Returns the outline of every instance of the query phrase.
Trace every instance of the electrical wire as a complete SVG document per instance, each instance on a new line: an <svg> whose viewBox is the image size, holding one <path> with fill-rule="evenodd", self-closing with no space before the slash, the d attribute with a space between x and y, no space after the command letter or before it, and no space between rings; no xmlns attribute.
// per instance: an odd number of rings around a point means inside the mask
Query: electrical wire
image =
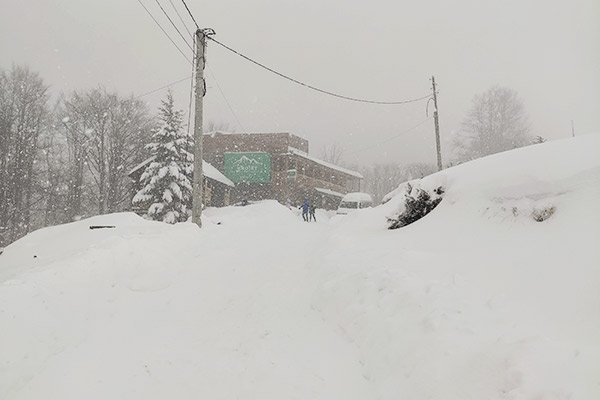
<svg viewBox="0 0 600 400"><path fill-rule="evenodd" d="M391 141L412 131L423 124L428 121L434 117L427 117L427 118L423 120L417 124L405 130L398 134L388 138L380 142L368 147L352 152L348 154L353 154L359 151L362 152L379 146L383 144Z"/></svg>
<svg viewBox="0 0 600 400"><path fill-rule="evenodd" d="M197 29L200 29L199 26L190 10L185 0L182 0L183 3L188 13L192 19Z"/></svg>
<svg viewBox="0 0 600 400"><path fill-rule="evenodd" d="M184 21L177 9L172 0L169 0L169 2L173 8L179 19L183 25L188 34L192 37L194 37L194 36L187 27L187 26Z"/></svg>
<svg viewBox="0 0 600 400"><path fill-rule="evenodd" d="M215 39L211 36L206 36L206 38L214 42L233 53L260 67L285 79L300 85L324 94L343 99L357 102L384 105L394 105L405 104L415 102L429 98L431 95L429 94L425 96L413 99L400 101L380 101L370 100L346 96L315 87L288 76L262 64L224 44Z"/></svg>
<svg viewBox="0 0 600 400"><path fill-rule="evenodd" d="M182 55L190 64L191 62L185 54L173 40L164 29L147 8L141 1L142 0L137 0L139 4L143 7L148 14L161 30Z"/></svg>
<svg viewBox="0 0 600 400"><path fill-rule="evenodd" d="M231 52L272 73L292 82L318 92L343 99L357 102L384 105L395 105L406 104L430 98L431 94L417 98L400 101L378 101L346 96L331 92L300 81L277 71L241 53L213 38L212 36L206 35L205 37L221 46ZM140 0L138 1L162 31L192 66L194 71L194 63L190 61ZM245 130L226 97L213 72L209 69L222 96L232 114L241 128ZM158 0L155 0L159 7L180 36L195 55L194 49L187 41ZM187 32L195 39L194 35L192 35L172 1L169 1L179 18ZM191 109L193 88L193 80L191 84L188 118L188 132L190 128ZM190 10L185 0L181 0L197 29L200 29L198 24ZM138 98L173 85L191 77L189 77L146 93L133 98L134 99ZM429 119L429 118L406 131L387 140L391 140L421 125ZM381 144L387 141L379 143Z"/></svg>
<svg viewBox="0 0 600 400"><path fill-rule="evenodd" d="M189 76L187 77L179 80L169 84L153 90L144 93L137 96L131 98L130 100L135 100L139 98L143 97L156 92L170 87L176 84L180 83L189 79L193 76Z"/></svg>
<svg viewBox="0 0 600 400"><path fill-rule="evenodd" d="M209 67L209 72L210 72L222 96L230 111L240 127L241 127L243 132L247 132L246 131L244 127L237 116L226 97L218 82L218 81L212 70Z"/></svg>
<svg viewBox="0 0 600 400"><path fill-rule="evenodd" d="M163 13L174 28L185 43L188 47L193 53L193 49L181 32L177 27L160 3L159 0L155 0L157 4L160 8Z"/></svg>
<svg viewBox="0 0 600 400"><path fill-rule="evenodd" d="M213 78L217 87L223 98L232 115L236 121L239 126L245 131L245 129L243 125L233 109L219 83L213 71L209 67L209 71ZM200 29L198 25L185 0L182 1L186 9L193 21L196 27ZM183 21L180 16L176 9L175 9L182 22L183 24ZM173 6L175 8L171 0L169 0ZM191 36L191 31L190 33L188 29L188 32ZM195 35L193 35L194 39L195 41ZM184 25L185 27L185 22ZM187 26L186 29L187 31Z"/></svg>
<svg viewBox="0 0 600 400"><path fill-rule="evenodd" d="M188 119L187 130L188 136L190 135L191 123L192 105L194 86L194 79L191 79L190 86L189 104L188 107ZM195 70L195 65L196 64L192 63L192 77L194 76ZM195 48L196 43L195 41L195 37L193 37L193 48L194 50ZM193 58L195 61L195 51L193 50Z"/></svg>
<svg viewBox="0 0 600 400"><path fill-rule="evenodd" d="M430 98L431 94L417 98L400 101L380 101L364 99L346 96L331 92L300 81L277 71L263 64L258 62L213 38L212 36L206 35L206 38L216 43L229 51L266 70L294 83L324 94L343 99L357 102L384 105L395 105L406 104ZM189 8L185 0L182 1L189 15L193 21L197 29L200 29L199 26Z"/></svg>

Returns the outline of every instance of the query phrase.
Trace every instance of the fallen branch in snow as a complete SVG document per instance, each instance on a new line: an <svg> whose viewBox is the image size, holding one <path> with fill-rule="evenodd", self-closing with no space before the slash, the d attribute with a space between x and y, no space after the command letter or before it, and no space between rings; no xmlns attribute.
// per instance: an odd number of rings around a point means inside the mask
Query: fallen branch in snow
<svg viewBox="0 0 600 400"><path fill-rule="evenodd" d="M116 228L116 226L104 226L99 225L95 226L90 226L89 229L101 229L112 228Z"/></svg>

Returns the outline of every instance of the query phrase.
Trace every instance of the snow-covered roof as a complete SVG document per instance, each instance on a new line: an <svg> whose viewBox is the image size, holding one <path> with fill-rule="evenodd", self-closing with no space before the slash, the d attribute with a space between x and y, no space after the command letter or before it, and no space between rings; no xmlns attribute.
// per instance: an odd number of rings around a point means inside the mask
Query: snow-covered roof
<svg viewBox="0 0 600 400"><path fill-rule="evenodd" d="M288 132L243 132L241 133L224 131L218 130L213 130L215 131L204 132L203 135L212 136L214 136L218 134L225 135L279 135L283 134L290 135L292 134Z"/></svg>
<svg viewBox="0 0 600 400"><path fill-rule="evenodd" d="M333 196L341 198L345 197L344 196L344 194L331 190L323 188L315 188L316 191L324 194Z"/></svg>
<svg viewBox="0 0 600 400"><path fill-rule="evenodd" d="M234 187L234 183L223 174L210 164L203 160L203 174L204 176L220 182L231 187Z"/></svg>
<svg viewBox="0 0 600 400"><path fill-rule="evenodd" d="M203 176L214 180L222 183L230 187L234 187L234 183L230 180L223 174L210 164L203 160ZM153 161L156 156L152 156L136 166L130 171L128 175L130 175L143 168Z"/></svg>
<svg viewBox="0 0 600 400"><path fill-rule="evenodd" d="M355 192L353 193L349 193L344 196L344 200L347 201L359 202L362 201L372 201L372 199L370 195L366 193L359 192Z"/></svg>
<svg viewBox="0 0 600 400"><path fill-rule="evenodd" d="M293 147L288 147L289 153L293 154L312 161L327 167L349 175L362 179L365 178L358 172L347 169L313 157L302 151Z"/></svg>
<svg viewBox="0 0 600 400"><path fill-rule="evenodd" d="M234 134L233 132L229 132L225 131L215 130L216 131L204 132L203 135L204 135L213 137L218 134L228 135L229 134Z"/></svg>

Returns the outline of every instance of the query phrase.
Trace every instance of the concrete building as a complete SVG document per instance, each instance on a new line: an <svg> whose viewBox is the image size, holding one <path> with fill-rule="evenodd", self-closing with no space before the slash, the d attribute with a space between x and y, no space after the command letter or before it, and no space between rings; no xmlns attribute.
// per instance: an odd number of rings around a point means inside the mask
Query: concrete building
<svg viewBox="0 0 600 400"><path fill-rule="evenodd" d="M294 205L300 204L305 197L314 202L318 208L335 209L345 193L360 191L362 177L360 173L334 165L309 155L309 141L289 133L271 133L237 134L214 132L205 134L203 140L203 151L204 159L220 171L236 185L232 193L232 203L248 200L276 199L282 203L290 202Z"/></svg>

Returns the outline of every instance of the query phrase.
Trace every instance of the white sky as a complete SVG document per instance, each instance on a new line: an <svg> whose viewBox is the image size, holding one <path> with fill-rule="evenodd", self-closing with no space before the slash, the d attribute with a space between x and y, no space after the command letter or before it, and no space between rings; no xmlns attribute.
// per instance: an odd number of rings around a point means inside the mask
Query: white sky
<svg viewBox="0 0 600 400"><path fill-rule="evenodd" d="M401 100L424 96L430 91L430 76L435 75L438 83L441 131L444 156L448 148L445 142L460 126L474 96L497 84L518 90L530 116L531 134L554 139L571 136L571 119L577 134L600 132L600 0L549 1L533 0L482 1L478 0L385 1L325 0L315 1L255 0L251 2L227 0L209 1L186 0L200 25L215 29L218 40L267 65L304 82L348 96L382 100ZM27 64L50 84L54 93L103 85L124 95L143 93L191 75L191 67L135 0L0 0L0 68L9 68L12 63ZM425 119L425 102L401 106L366 105L332 98L295 85L265 71L211 43L208 50L207 93L205 100L205 121L226 122L238 132L289 131L310 140L311 154L319 156L324 145L336 144L343 146L347 163L435 161L433 120L405 134L395 137ZM165 18L154 0L142 0L182 49L187 49ZM189 82L173 86L179 106L187 110ZM221 96L213 74L239 119L241 128ZM145 98L154 110L165 90ZM179 22L168 0L160 0L175 22ZM173 0L191 29L192 25L179 0Z"/></svg>

